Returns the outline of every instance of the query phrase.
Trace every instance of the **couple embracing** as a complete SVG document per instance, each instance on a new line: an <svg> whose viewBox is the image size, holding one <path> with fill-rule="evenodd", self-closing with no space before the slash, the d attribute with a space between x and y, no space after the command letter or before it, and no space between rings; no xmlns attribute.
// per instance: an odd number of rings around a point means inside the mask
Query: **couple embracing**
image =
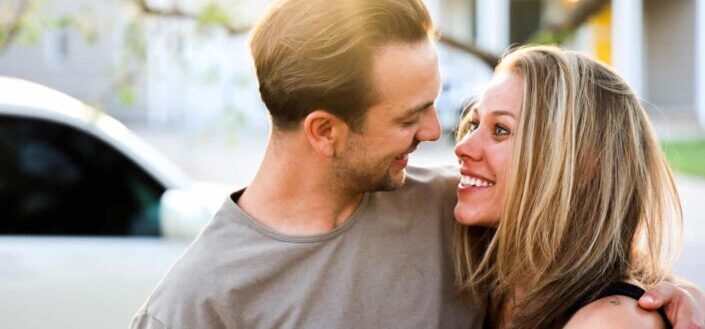
<svg viewBox="0 0 705 329"><path fill-rule="evenodd" d="M234 192L181 258L164 277L132 321L132 328L601 328L694 328L703 325L705 300L699 290L672 278L664 261L672 233L678 231L681 220L679 200L671 174L646 115L628 85L610 68L578 53L547 46L523 47L504 56L483 96L463 113L455 150L460 168L408 168L408 158L420 143L439 139L441 131L434 104L441 88L432 20L421 0L285 0L274 3L252 32L250 43L263 100L270 114L272 129L263 161L253 181L244 189Z"/></svg>

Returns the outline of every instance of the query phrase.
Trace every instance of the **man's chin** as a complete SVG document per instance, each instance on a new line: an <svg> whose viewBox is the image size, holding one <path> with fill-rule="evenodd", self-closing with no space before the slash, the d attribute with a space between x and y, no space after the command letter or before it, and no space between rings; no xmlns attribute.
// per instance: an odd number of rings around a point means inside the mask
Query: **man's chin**
<svg viewBox="0 0 705 329"><path fill-rule="evenodd" d="M395 190L401 187L402 187L405 182L406 178L406 172L405 168L395 172L390 173L388 177L388 184L389 188L384 190L390 191Z"/></svg>
<svg viewBox="0 0 705 329"><path fill-rule="evenodd" d="M398 172L389 172L375 184L372 188L367 191L371 192L380 192L393 191L399 188L404 185L406 175L404 170Z"/></svg>

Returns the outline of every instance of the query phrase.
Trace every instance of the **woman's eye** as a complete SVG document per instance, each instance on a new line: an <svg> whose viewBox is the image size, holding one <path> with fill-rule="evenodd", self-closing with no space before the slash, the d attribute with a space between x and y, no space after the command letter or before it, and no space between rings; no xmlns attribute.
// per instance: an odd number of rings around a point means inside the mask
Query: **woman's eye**
<svg viewBox="0 0 705 329"><path fill-rule="evenodd" d="M496 125L495 128L494 134L497 136L508 135L510 134L509 130L505 128L500 125Z"/></svg>
<svg viewBox="0 0 705 329"><path fill-rule="evenodd" d="M468 133L472 132L478 128L479 124L479 123L475 121L471 121L469 124L467 131Z"/></svg>

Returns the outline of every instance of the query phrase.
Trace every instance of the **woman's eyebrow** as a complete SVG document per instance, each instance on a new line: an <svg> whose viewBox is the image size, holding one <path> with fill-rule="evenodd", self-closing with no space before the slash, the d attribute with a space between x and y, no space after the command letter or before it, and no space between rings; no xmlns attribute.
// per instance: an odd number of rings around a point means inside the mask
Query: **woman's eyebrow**
<svg viewBox="0 0 705 329"><path fill-rule="evenodd" d="M513 119L517 119L516 118L515 114L509 111L503 110L492 110L489 114L493 115L494 116L509 116L513 118Z"/></svg>
<svg viewBox="0 0 705 329"><path fill-rule="evenodd" d="M516 115L512 112L504 110L500 110L499 109L495 110L491 110L488 115L499 116L507 116L511 117L516 120ZM469 115L471 115L475 114L479 115L478 107L474 107L470 109L470 111Z"/></svg>

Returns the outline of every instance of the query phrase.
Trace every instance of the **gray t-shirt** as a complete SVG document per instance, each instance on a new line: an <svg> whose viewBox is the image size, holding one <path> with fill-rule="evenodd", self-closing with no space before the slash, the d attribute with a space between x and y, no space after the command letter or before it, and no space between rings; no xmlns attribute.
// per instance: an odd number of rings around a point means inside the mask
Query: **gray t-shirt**
<svg viewBox="0 0 705 329"><path fill-rule="evenodd" d="M407 183L396 191L367 193L358 209L343 225L325 234L309 236L288 236L274 231L245 213L235 202L242 191L233 194L199 236L161 281L132 321L131 328L439 328L481 328L484 311L465 296L457 295L453 285L453 270L451 254L451 238L457 171L408 168Z"/></svg>

